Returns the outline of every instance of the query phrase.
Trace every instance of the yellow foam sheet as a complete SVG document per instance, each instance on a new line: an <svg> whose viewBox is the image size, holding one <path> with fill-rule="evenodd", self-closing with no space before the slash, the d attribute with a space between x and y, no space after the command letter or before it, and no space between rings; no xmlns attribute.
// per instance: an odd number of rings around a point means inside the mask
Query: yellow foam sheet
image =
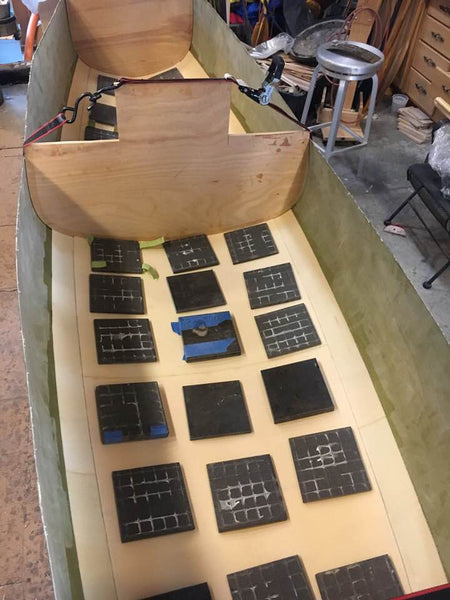
<svg viewBox="0 0 450 600"><path fill-rule="evenodd" d="M159 281L143 275L147 316L151 322L159 360L151 364L97 365L93 320L109 316L89 313L90 247L86 240L53 233L53 299L55 360L63 442L71 505L85 596L97 600L105 599L136 600L182 587L208 581L215 600L230 600L226 574L296 554L302 558L316 597L320 598L314 575L321 571L383 554L390 554L406 592L445 582L437 552L375 391L346 323L292 211L268 223L280 254L248 263L233 265L222 233L209 238L220 263L214 269L228 304L220 309L231 311L243 349L242 356L187 364L182 359L182 339L172 332L170 323L177 318L166 279L172 272L163 248L143 249L143 260L159 270ZM194 531L122 544L120 540L111 471L170 462L181 462L195 522ZM290 518L284 522L219 534L206 469L208 463L269 453L272 457ZM267 361L254 316L280 307L250 310L242 272L285 262L292 264L300 291L320 337L322 345ZM288 441L291 437L347 426L352 426L373 488L370 492L306 504L302 501ZM171 434L165 439L105 446L101 442L95 404L95 387L106 383L158 381L164 400ZM275 425L273 420L260 373L262 369L311 358L317 358L335 404L335 412ZM251 434L190 441L182 391L183 385L235 380L241 380L253 429ZM185 76L198 76L200 67L191 56L178 66ZM239 127L233 117L230 121L231 131ZM84 72L92 82L97 74ZM216 312L217 308L198 312Z"/></svg>

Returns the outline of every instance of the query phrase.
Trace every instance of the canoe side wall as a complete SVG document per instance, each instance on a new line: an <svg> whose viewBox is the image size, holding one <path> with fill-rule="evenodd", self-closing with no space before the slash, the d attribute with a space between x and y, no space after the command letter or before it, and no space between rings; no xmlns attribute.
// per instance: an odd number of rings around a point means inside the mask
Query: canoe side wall
<svg viewBox="0 0 450 600"><path fill-rule="evenodd" d="M450 473L449 469L450 443L449 427L450 419L450 348L444 336L406 276L352 197L320 154L310 145L309 170L302 195L293 211L308 239L337 300L362 355L383 406L427 520L446 572L450 575Z"/></svg>
<svg viewBox="0 0 450 600"><path fill-rule="evenodd" d="M24 169L19 194L17 233L17 262L19 298L34 446L41 508L55 593L58 600L77 600L83 597L72 527L61 442L54 372L51 325L51 231L37 217L32 206ZM26 121L26 134L30 133L57 113L65 102L76 62L76 54L72 46L64 3L60 3L54 15L52 26L48 28L34 57L28 92L28 105ZM56 132L50 139L57 140Z"/></svg>

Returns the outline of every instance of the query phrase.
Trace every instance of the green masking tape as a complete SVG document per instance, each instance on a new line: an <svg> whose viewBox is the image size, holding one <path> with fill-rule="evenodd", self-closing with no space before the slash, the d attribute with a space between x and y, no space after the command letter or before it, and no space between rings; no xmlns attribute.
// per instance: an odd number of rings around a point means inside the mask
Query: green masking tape
<svg viewBox="0 0 450 600"><path fill-rule="evenodd" d="M142 269L143 273L147 273L151 275L153 279L159 279L159 275L156 269L155 269L150 265L146 263L143 263L142 265Z"/></svg>
<svg viewBox="0 0 450 600"><path fill-rule="evenodd" d="M107 266L107 262L103 260L95 260L91 262L91 268L103 268Z"/></svg>
<svg viewBox="0 0 450 600"><path fill-rule="evenodd" d="M165 242L164 237L161 237L154 240L148 241L140 241L139 243L140 249L143 249L150 248L162 245Z"/></svg>

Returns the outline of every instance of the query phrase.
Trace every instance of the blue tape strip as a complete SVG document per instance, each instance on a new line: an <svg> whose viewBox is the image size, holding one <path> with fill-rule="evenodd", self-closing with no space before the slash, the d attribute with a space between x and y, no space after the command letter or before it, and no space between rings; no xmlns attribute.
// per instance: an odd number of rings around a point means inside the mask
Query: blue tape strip
<svg viewBox="0 0 450 600"><path fill-rule="evenodd" d="M179 335L181 335L180 324L178 321L176 322L171 322L171 327L174 332Z"/></svg>
<svg viewBox="0 0 450 600"><path fill-rule="evenodd" d="M110 431L104 431L103 434L103 440L105 444L116 443L121 442L123 439L123 432L120 430L114 430Z"/></svg>
<svg viewBox="0 0 450 600"><path fill-rule="evenodd" d="M230 345L236 341L236 338L229 338L215 341L184 345L184 354L183 359L186 360L189 358L192 358L201 356L217 354L224 354L228 349Z"/></svg>
<svg viewBox="0 0 450 600"><path fill-rule="evenodd" d="M211 327L216 326L227 320L231 320L231 315L229 311L224 311L220 312L201 315L197 315L186 317L179 317L179 326L181 331L189 330L197 328L202 326Z"/></svg>
<svg viewBox="0 0 450 600"><path fill-rule="evenodd" d="M155 426L150 426L150 436L153 438L166 437L168 434L168 429L166 425L159 425Z"/></svg>

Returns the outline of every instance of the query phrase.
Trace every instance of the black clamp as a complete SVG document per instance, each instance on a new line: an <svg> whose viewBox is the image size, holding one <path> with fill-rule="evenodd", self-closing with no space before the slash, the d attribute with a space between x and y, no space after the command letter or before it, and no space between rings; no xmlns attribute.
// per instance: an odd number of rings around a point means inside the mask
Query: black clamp
<svg viewBox="0 0 450 600"><path fill-rule="evenodd" d="M259 89L252 88L241 80L238 80L227 74L224 78L233 79L237 84L240 91L259 104L264 105L270 104L273 93L277 85L280 81L284 69L285 63L283 59L280 55L275 55L273 58L265 79Z"/></svg>

